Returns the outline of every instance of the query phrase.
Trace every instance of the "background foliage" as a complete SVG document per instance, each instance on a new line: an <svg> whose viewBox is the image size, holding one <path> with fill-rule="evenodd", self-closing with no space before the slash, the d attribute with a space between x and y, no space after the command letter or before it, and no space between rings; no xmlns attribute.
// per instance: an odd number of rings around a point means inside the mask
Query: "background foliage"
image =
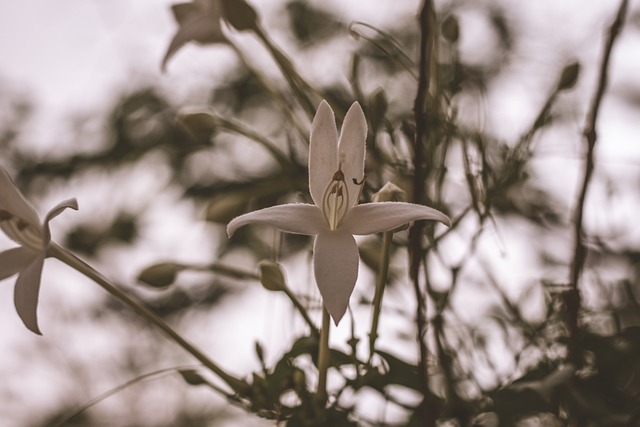
<svg viewBox="0 0 640 427"><path fill-rule="evenodd" d="M411 242L407 230L395 234L376 357L367 363L369 313L383 236L359 239L362 278L352 299L353 321L345 319L333 343L330 408L315 407L308 384L313 382L317 340L291 307L292 325L272 347L246 340L233 352L252 353L254 373L238 371L252 386L245 396L215 392L221 385L166 342L113 300L77 293L91 302L70 303L74 311L50 309L45 339L35 344L38 356L52 362L54 378L63 377L63 398L49 404L29 422L34 426L48 426L112 386L167 366L184 366L135 383L74 417L63 425L180 426L238 425L241 412L227 409L221 397L254 414L247 422L253 426L259 417L300 425L436 425L545 425L640 426L640 346L637 232L627 212L637 188L638 173L625 175L626 166L596 163L590 202L578 201L587 146L581 135L599 78L600 56L587 64L575 57L559 64L553 74L545 77L544 89L511 102L522 104L530 123L505 137L495 113L482 110L511 87L510 71L520 63L528 41L501 2L453 2L437 4L434 24L426 36L416 21L396 22L381 30L364 22L346 22L337 12L313 2L292 1L282 5L278 29L265 27L260 47L241 44L253 32L233 33L239 40L232 49L238 60L221 81L201 89L209 95L207 105L177 105L160 87L142 87L122 95L87 142L87 129L78 125L74 148L44 155L23 145L20 135L32 109L29 103L9 93L0 126L2 160L26 194L41 202L70 185L91 193L80 209L98 199L103 205L70 224L58 241L111 273L162 317L204 342L221 328L234 330L235 324L211 323L211 313L243 310L239 293L268 293L256 287L258 262L265 259L281 262L287 270L287 285L317 323L320 301L305 266L310 259L310 239L257 228L244 228L228 241L221 226L240 213L288 201L307 199L306 143L311 116L320 99L328 99L340 120L353 100L360 101L369 122L367 177L362 199L368 202L386 181L393 181L415 199L416 163L425 171L422 201L447 213L454 220L451 229L425 227L420 281L426 300L429 390L421 386L420 360L416 337L416 297L408 273ZM436 46L428 58L429 74L423 157L416 159L414 102L422 75L419 65L421 36ZM175 222L195 220L202 211L210 224L198 230L203 248L151 250ZM574 245L577 212L585 213L584 256L577 295L570 272L580 260ZM480 57L469 50L465 32L479 27L489 46ZM142 264L164 263L146 272L145 281L164 289L151 291L125 275ZM638 114L638 102L616 85L626 111ZM338 69L322 79L306 63ZM623 31L638 34L637 11ZM156 216L167 207L187 220ZM45 276L44 289L63 285L59 280ZM609 27L594 29L604 47ZM112 335L93 332L104 327L121 343L111 348ZM270 36L286 47L290 63ZM22 379L7 380L6 394ZM173 388L186 391L168 395L159 390ZM82 344L92 333L98 344ZM170 402L154 415L158 401ZM148 251L134 262L127 258ZM266 67L260 54L272 58Z"/></svg>

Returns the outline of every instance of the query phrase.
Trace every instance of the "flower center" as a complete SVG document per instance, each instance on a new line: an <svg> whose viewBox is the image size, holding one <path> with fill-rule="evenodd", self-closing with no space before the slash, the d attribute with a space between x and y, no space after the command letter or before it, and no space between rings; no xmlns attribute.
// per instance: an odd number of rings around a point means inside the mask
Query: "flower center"
<svg viewBox="0 0 640 427"><path fill-rule="evenodd" d="M330 230L336 230L345 216L349 209L349 193L345 178L340 165L339 167L325 191L322 200L322 210L324 218L329 226Z"/></svg>
<svg viewBox="0 0 640 427"><path fill-rule="evenodd" d="M37 229L22 219L4 210L0 210L0 229L2 229L8 237L24 246L37 251L41 251L44 247L41 231Z"/></svg>

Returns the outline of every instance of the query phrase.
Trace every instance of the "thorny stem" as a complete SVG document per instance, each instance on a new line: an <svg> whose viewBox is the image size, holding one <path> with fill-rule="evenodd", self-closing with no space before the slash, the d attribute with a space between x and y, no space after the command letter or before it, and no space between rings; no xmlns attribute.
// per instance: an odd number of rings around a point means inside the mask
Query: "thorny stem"
<svg viewBox="0 0 640 427"><path fill-rule="evenodd" d="M330 316L323 303L322 326L320 338L318 360L318 367L319 373L316 397L318 403L323 407L327 399L327 392L326 388L327 380L327 373L330 361L329 336L330 326Z"/></svg>
<svg viewBox="0 0 640 427"><path fill-rule="evenodd" d="M375 350L375 343L378 337L377 333L382 300L387 279L390 259L390 250L393 233L391 231L383 233L383 243L380 258L378 274L373 302L372 301L373 309L371 328L369 335L369 364L371 363Z"/></svg>
<svg viewBox="0 0 640 427"><path fill-rule="evenodd" d="M420 38L419 73L417 93L414 106L414 110L416 126L413 159L413 201L417 204L425 204L426 172L423 164L424 160L424 147L430 116L427 107L428 102L430 77L430 62L435 60L434 55L435 12L431 0L424 0L419 15ZM422 242L424 223L418 220L409 230L409 273L414 288L417 305L416 309L417 341L419 348L420 358L419 365L421 389L424 399L418 410L425 427L435 427L437 417L435 404L429 391L428 364L428 351L426 343L427 321L425 298L420 283L420 266L423 258L424 250Z"/></svg>
<svg viewBox="0 0 640 427"><path fill-rule="evenodd" d="M70 252L51 241L49 248L49 255L56 258L94 281L118 300L133 310L150 323L156 326L168 337L193 356L206 367L228 384L231 389L240 394L244 394L249 390L249 386L246 382L227 373L210 359L200 350L185 339L142 303L113 284L99 272Z"/></svg>
<svg viewBox="0 0 640 427"><path fill-rule="evenodd" d="M564 297L567 311L567 325L569 332L568 353L567 360L578 368L581 364L577 341L578 329L578 318L580 307L579 281L586 257L586 248L584 244L584 232L583 225L584 207L588 188L594 168L594 150L597 139L596 126L599 109L606 89L608 78L608 69L610 58L614 43L622 28L629 0L622 0L616 17L609 29L603 52L598 75L598 79L596 91L588 112L583 133L587 148L584 173L575 211L574 244L574 254L571 268L570 289Z"/></svg>

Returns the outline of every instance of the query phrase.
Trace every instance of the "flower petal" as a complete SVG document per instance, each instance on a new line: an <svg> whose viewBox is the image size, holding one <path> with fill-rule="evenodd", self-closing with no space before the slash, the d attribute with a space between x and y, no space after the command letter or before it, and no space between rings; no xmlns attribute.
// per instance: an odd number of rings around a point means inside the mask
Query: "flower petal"
<svg viewBox="0 0 640 427"><path fill-rule="evenodd" d="M282 231L296 234L311 235L315 235L328 228L326 224L319 208L314 205L308 204L286 204L266 208L248 213L235 218L227 225L227 232L229 236L233 235L238 228L248 224L263 224L272 226Z"/></svg>
<svg viewBox="0 0 640 427"><path fill-rule="evenodd" d="M47 245L51 237L50 233L49 222L54 218L59 215L65 210L69 208L71 209L78 210L78 204L76 198L72 198L63 201L59 203L50 210L47 214L44 220L43 227L44 229L43 238Z"/></svg>
<svg viewBox="0 0 640 427"><path fill-rule="evenodd" d="M356 206L351 209L342 223L341 228L355 235L364 235L392 230L410 222L418 220L435 220L441 222L447 226L451 225L450 219L443 213L435 209L422 205L400 202L381 202L377 203L369 203Z"/></svg>
<svg viewBox="0 0 640 427"><path fill-rule="evenodd" d="M15 222L16 218L24 222L37 233L42 229L39 218L35 210L24 197L10 176L4 169L0 167L0 227L10 238L18 243L23 243L16 237ZM6 221L11 218L15 221ZM14 226L9 225L11 222Z"/></svg>
<svg viewBox="0 0 640 427"><path fill-rule="evenodd" d="M3 280L21 271L32 262L37 253L30 250L25 247L17 247L0 252L0 280Z"/></svg>
<svg viewBox="0 0 640 427"><path fill-rule="evenodd" d="M312 198L317 206L322 207L322 200L325 190L331 181L338 168L337 145L338 147L338 135L333 111L327 102L323 100L319 106L313 121L310 137L309 156L309 187Z"/></svg>
<svg viewBox="0 0 640 427"><path fill-rule="evenodd" d="M357 245L353 236L346 231L337 231L331 232L327 231L319 234L315 239L314 248L314 271L317 284L327 310L337 325L345 313L358 276L358 270L359 258Z"/></svg>
<svg viewBox="0 0 640 427"><path fill-rule="evenodd" d="M41 335L38 325L37 318L37 309L42 269L44 262L45 254L39 254L20 274L15 284L14 297L14 301L17 312L19 316L27 328L36 334Z"/></svg>
<svg viewBox="0 0 640 427"><path fill-rule="evenodd" d="M349 200L350 206L355 206L358 202L358 197L360 193L360 185L353 183L354 178L359 183L364 178L365 150L367 131L367 122L361 107L358 102L354 102L348 111L343 122L338 147L338 154L349 192Z"/></svg>

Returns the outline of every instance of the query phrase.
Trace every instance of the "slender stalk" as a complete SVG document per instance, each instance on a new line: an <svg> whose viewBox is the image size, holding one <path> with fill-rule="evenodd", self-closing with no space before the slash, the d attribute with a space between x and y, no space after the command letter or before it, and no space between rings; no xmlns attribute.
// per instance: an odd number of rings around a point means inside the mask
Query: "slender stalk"
<svg viewBox="0 0 640 427"><path fill-rule="evenodd" d="M320 334L316 326L309 316L306 309L304 307L293 293L287 286L283 290L287 296L301 315L310 328L312 332L317 338ZM323 329L324 331L324 324Z"/></svg>
<svg viewBox="0 0 640 427"><path fill-rule="evenodd" d="M308 141L309 137L308 132L305 127L300 124L288 100L284 98L280 91L276 90L264 76L257 70L253 67L244 53L239 47L232 43L229 43L249 72L268 93L272 99L276 101L280 109L294 126L301 137L303 141Z"/></svg>
<svg viewBox="0 0 640 427"><path fill-rule="evenodd" d="M229 131L246 137L256 142L269 151L282 167L286 167L290 162L284 153L268 139L261 134L249 128L242 123L221 117L215 117L219 125Z"/></svg>
<svg viewBox="0 0 640 427"><path fill-rule="evenodd" d="M372 303L373 309L371 328L369 335L369 363L370 365L375 349L375 343L378 337L378 333L377 333L382 300L388 275L390 256L390 250L393 233L391 231L383 233L383 243L380 255L379 267L376 283L374 298Z"/></svg>
<svg viewBox="0 0 640 427"><path fill-rule="evenodd" d="M317 93L299 74L289 58L272 42L265 31L259 26L253 30L257 37L262 41L273 57L296 97L303 108L311 118L315 115L316 107L309 97L307 93Z"/></svg>
<svg viewBox="0 0 640 427"><path fill-rule="evenodd" d="M234 391L240 394L244 394L248 391L249 386L246 382L227 373L210 359L200 350L185 339L142 303L129 295L112 283L100 273L92 267L67 250L61 247L52 241L49 247L49 255L56 258L95 282L117 299L140 315L145 320L159 328L168 338L172 340L202 363L206 367L228 384Z"/></svg>
<svg viewBox="0 0 640 427"><path fill-rule="evenodd" d="M419 15L420 40L418 84L414 107L415 122L416 126L413 155L413 202L422 205L426 200L426 193L425 146L427 139L427 131L434 111L427 111L428 106L433 110L434 101L429 99L430 83L433 77L431 72L435 65L435 11L431 0L423 0ZM436 427L436 404L429 390L428 364L429 355L426 342L427 326L428 326L425 299L425 294L420 283L420 268L424 255L423 238L424 222L416 221L409 231L409 272L411 281L413 285L416 299L416 324L417 328L416 339L419 349L419 366L421 391L424 398L422 403L417 410L425 427Z"/></svg>
<svg viewBox="0 0 640 427"><path fill-rule="evenodd" d="M329 337L330 327L330 316L323 303L322 328L320 338L318 360L318 366L319 374L316 397L317 401L323 406L327 399L327 392L326 388L327 380L327 373L330 361Z"/></svg>
<svg viewBox="0 0 640 427"><path fill-rule="evenodd" d="M586 248L584 244L584 231L583 226L584 206L589 185L595 165L594 158L595 145L597 140L596 125L599 109L606 89L608 78L608 70L611 53L616 39L622 28L629 0L622 0L615 19L609 29L603 52L598 75L598 81L596 91L587 115L583 134L587 148L584 173L575 211L574 242L574 253L570 275L570 289L564 297L567 313L567 326L569 331L568 354L568 361L578 367L582 364L577 341L578 329L578 319L580 307L579 281L586 257Z"/></svg>

